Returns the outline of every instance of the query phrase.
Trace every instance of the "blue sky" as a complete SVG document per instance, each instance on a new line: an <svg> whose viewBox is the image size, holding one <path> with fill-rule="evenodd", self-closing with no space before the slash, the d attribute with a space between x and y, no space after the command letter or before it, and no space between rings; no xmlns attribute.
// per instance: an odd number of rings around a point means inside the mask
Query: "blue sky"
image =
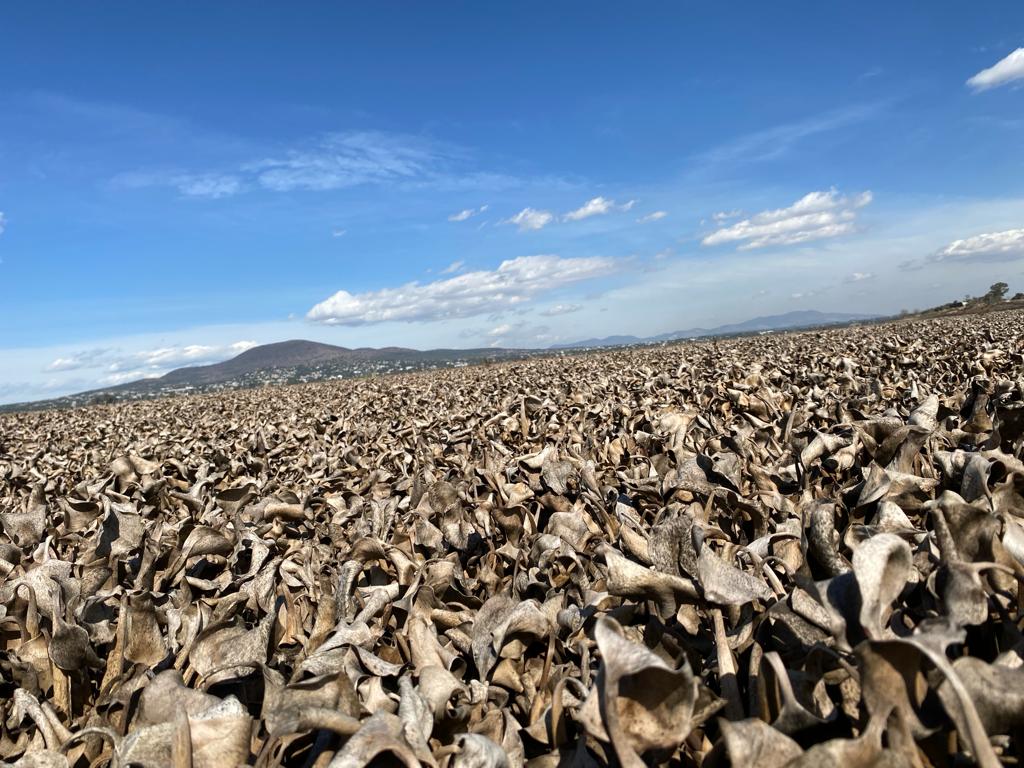
<svg viewBox="0 0 1024 768"><path fill-rule="evenodd" d="M971 9L961 3L751 3L727 8L695 3L215 3L32 3L5 6L0 50L0 402L48 397L228 357L250 344L304 337L349 346L547 346L560 341L619 333L646 335L800 309L893 313L982 292L997 278L1024 289L1024 4L999 1Z"/></svg>

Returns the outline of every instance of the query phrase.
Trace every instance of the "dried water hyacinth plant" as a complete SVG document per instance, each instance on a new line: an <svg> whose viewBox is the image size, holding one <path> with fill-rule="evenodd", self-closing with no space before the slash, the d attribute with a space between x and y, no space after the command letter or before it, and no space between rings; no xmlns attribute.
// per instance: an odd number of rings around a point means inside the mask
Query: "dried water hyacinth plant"
<svg viewBox="0 0 1024 768"><path fill-rule="evenodd" d="M17 766L416 766L693 765L716 766L1019 766L1024 748L1024 570L1024 318L1012 312L981 316L601 353L414 375L5 416L0 419L0 612L0 763Z"/></svg>

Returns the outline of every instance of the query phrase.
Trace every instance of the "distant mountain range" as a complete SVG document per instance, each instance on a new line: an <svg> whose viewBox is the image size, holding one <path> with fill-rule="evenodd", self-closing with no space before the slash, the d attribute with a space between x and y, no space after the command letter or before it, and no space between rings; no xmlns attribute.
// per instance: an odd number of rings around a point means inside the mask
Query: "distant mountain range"
<svg viewBox="0 0 1024 768"><path fill-rule="evenodd" d="M648 337L641 337L621 335L587 339L575 342L552 345L551 349L590 348L652 343L682 339L736 335L775 330L790 330L848 323L863 320L872 319L876 316L868 315L831 312L822 312L814 310L800 310L777 315L759 317L740 323L723 325L711 328L694 328L666 333Z"/></svg>
<svg viewBox="0 0 1024 768"><path fill-rule="evenodd" d="M478 349L438 349L423 351L398 347L353 349L305 340L291 340L254 347L228 360L219 363L178 368L162 376L138 380L43 401L16 404L0 405L0 411L65 407L217 390L357 377L456 367L485 362L523 358L549 353L544 350Z"/></svg>
<svg viewBox="0 0 1024 768"><path fill-rule="evenodd" d="M824 326L871 319L868 315L829 313L808 310L752 319L746 322L709 328L696 328L647 337L613 336L557 345L547 349L438 349L423 351L399 347L353 349L305 340L293 340L256 346L224 362L176 369L160 377L139 380L48 400L24 404L0 405L0 411L72 406L100 402L111 402L223 389L261 386L455 367L490 361L520 359L568 350L663 342L672 340Z"/></svg>

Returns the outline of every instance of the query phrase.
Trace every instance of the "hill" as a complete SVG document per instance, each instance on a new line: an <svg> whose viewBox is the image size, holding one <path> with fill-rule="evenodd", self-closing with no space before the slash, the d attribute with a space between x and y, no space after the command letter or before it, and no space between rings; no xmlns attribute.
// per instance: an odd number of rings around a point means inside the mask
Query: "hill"
<svg viewBox="0 0 1024 768"><path fill-rule="evenodd" d="M438 349L423 351L400 347L368 348L349 348L305 340L291 340L254 347L228 360L219 363L178 368L160 377L143 379L42 401L0 405L0 412L69 407L100 402L111 402L246 387L294 383L456 367L485 362L521 358L541 354L544 350L484 349Z"/></svg>
<svg viewBox="0 0 1024 768"><path fill-rule="evenodd" d="M196 386L226 382L247 374L263 370L309 366L338 359L363 360L412 354L415 350L393 347L380 349L364 348L354 349L305 340L290 340L257 346L243 352L231 359L215 364L187 367L176 369L153 381L169 385L175 384ZM122 386L133 387L141 382L132 382Z"/></svg>

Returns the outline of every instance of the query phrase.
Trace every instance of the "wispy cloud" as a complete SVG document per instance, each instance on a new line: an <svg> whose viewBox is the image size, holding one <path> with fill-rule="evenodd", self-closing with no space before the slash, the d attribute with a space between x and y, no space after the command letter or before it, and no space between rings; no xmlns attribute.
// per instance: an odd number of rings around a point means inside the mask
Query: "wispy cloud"
<svg viewBox="0 0 1024 768"><path fill-rule="evenodd" d="M6 218L4 212L0 211L0 235L5 231L6 223Z"/></svg>
<svg viewBox="0 0 1024 768"><path fill-rule="evenodd" d="M339 238L344 236L348 233L346 229L334 229L331 234L333 238Z"/></svg>
<svg viewBox="0 0 1024 768"><path fill-rule="evenodd" d="M556 217L550 211L533 209L534 208L526 207L518 213L502 221L503 224L515 224L520 231L533 231L541 229L553 221Z"/></svg>
<svg viewBox="0 0 1024 768"><path fill-rule="evenodd" d="M668 213L662 210L658 210L640 217L637 220L638 223L648 223L660 220L666 217Z"/></svg>
<svg viewBox="0 0 1024 768"><path fill-rule="evenodd" d="M1024 47L1016 49L994 65L977 73L966 81L966 85L976 92L988 90L1024 79Z"/></svg>
<svg viewBox="0 0 1024 768"><path fill-rule="evenodd" d="M211 358L217 351L215 347L208 345L189 345L182 347L163 347L145 351L137 355L132 362L138 361L144 365L156 367L165 367L205 361ZM124 362L117 366L123 366Z"/></svg>
<svg viewBox="0 0 1024 768"><path fill-rule="evenodd" d="M501 174L484 172L469 166L469 153L456 145L413 135L375 131L351 131L327 134L226 168L199 172L179 170L143 170L120 174L112 180L117 185L132 188L163 186L173 188L185 196L218 198L258 189L280 192L307 191L328 191L373 184L398 184L431 186L446 190L503 189L521 184L522 180Z"/></svg>
<svg viewBox="0 0 1024 768"><path fill-rule="evenodd" d="M27 401L49 395L54 394L58 395L68 391L83 390L96 383L87 379L68 379L58 377L31 383L17 382L6 382L0 383L0 401L5 403L12 402Z"/></svg>
<svg viewBox="0 0 1024 768"><path fill-rule="evenodd" d="M440 274L444 275L447 274L453 274L458 272L462 270L466 263L462 260L457 260L450 263Z"/></svg>
<svg viewBox="0 0 1024 768"><path fill-rule="evenodd" d="M480 270L424 284L414 282L397 287L355 294L342 290L312 308L306 315L309 320L324 324L354 326L395 321L432 321L488 314L521 306L538 296L572 284L610 274L619 266L617 259L605 257L562 258L556 255L535 255L503 261L495 270Z"/></svg>
<svg viewBox="0 0 1024 768"><path fill-rule="evenodd" d="M502 323L481 334L491 347L495 348L507 345L511 342L516 347L535 347L538 343L551 342L550 328L546 325L522 321ZM465 338L479 338L481 333L469 330L463 334Z"/></svg>
<svg viewBox="0 0 1024 768"><path fill-rule="evenodd" d="M469 219L488 210L489 206L485 204L477 208L464 209L456 213L449 216L448 220L452 222L461 222Z"/></svg>
<svg viewBox="0 0 1024 768"><path fill-rule="evenodd" d="M277 157L271 157L248 164L244 170L254 173L258 184L265 188L276 191L309 190L331 190L366 184L422 179L438 174L453 151L448 147L416 137L376 132L346 132L329 134L308 148L290 150Z"/></svg>
<svg viewBox="0 0 1024 768"><path fill-rule="evenodd" d="M845 282L852 283L860 282L873 279L876 276L870 272L853 272L846 277Z"/></svg>
<svg viewBox="0 0 1024 768"><path fill-rule="evenodd" d="M730 162L754 162L775 159L785 154L801 141L812 136L840 129L869 119L879 112L882 104L861 104L829 112L801 120L750 133L731 140L698 155L696 159L711 164Z"/></svg>
<svg viewBox="0 0 1024 768"><path fill-rule="evenodd" d="M133 189L139 189L153 187L168 187L174 189L183 196L212 199L219 199L232 196L243 190L243 181L238 177L231 174L202 173L196 174L173 171L126 172L113 178L113 185Z"/></svg>
<svg viewBox="0 0 1024 768"><path fill-rule="evenodd" d="M108 372L122 374L128 372L134 374L141 371L159 375L175 367L216 362L232 357L256 345L253 341L244 340L224 345L170 345L126 353L114 348L93 348L81 350L55 359L44 369L48 372L62 372L86 369L105 368Z"/></svg>
<svg viewBox="0 0 1024 768"><path fill-rule="evenodd" d="M761 212L754 216L720 228L703 238L702 245L711 246L729 243L740 243L739 250L747 250L776 245L790 245L819 239L835 237L853 232L857 210L872 202L872 193L868 191L852 196L841 196L835 188L828 191L820 191L809 193L789 207Z"/></svg>
<svg viewBox="0 0 1024 768"><path fill-rule="evenodd" d="M539 313L544 316L550 317L568 314L577 312L582 309L582 305L578 304L556 304Z"/></svg>
<svg viewBox="0 0 1024 768"><path fill-rule="evenodd" d="M216 199L233 196L242 189L242 183L237 177L230 175L207 174L193 175L185 175L177 176L173 183L181 193L187 196Z"/></svg>
<svg viewBox="0 0 1024 768"><path fill-rule="evenodd" d="M44 370L52 372L78 370L83 368L98 367L108 362L114 351L108 348L92 348L73 353L65 357L57 357Z"/></svg>

